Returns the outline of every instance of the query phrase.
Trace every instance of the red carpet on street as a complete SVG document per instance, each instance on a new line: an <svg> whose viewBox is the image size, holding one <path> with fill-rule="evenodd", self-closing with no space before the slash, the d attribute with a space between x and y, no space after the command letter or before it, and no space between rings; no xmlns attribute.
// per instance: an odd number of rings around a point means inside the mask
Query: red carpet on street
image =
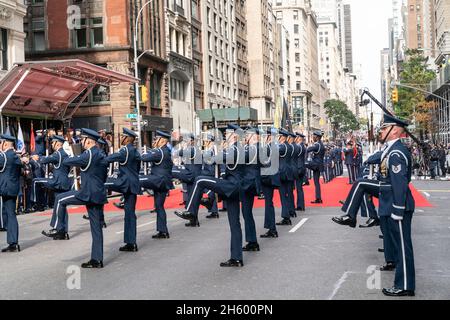
<svg viewBox="0 0 450 320"><path fill-rule="evenodd" d="M313 205L309 203L314 200L314 186L312 180L310 185L304 187L306 207L342 207L338 200L345 200L352 186L348 184L348 178L338 178L327 184L323 184L323 179L321 182L322 195L324 203L321 205ZM166 209L179 209L182 207L179 205L182 201L182 193L180 189L170 191L170 195L166 200L165 205ZM142 196L138 197L137 207L137 211L148 210L154 208L154 204L153 197L149 197L147 194ZM421 193L418 192L411 184L410 186L416 203L416 207L432 207L432 206ZM112 204L119 201L119 198L112 200L105 206L105 212L117 212L119 209ZM81 214L86 212L85 206L69 208L69 214ZM264 200L259 200L255 199L255 208L264 208ZM281 207L280 199L277 191L274 198L274 203L276 207ZM49 215L48 211L47 213L43 213L43 215Z"/></svg>

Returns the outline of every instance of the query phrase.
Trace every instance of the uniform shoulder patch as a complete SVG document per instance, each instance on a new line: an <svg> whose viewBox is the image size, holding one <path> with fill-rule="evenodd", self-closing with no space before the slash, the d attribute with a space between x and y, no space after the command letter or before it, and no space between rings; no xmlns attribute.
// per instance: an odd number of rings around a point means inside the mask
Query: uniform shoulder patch
<svg viewBox="0 0 450 320"><path fill-rule="evenodd" d="M393 173L398 174L401 170L402 169L401 164L397 165L392 165L392 169Z"/></svg>

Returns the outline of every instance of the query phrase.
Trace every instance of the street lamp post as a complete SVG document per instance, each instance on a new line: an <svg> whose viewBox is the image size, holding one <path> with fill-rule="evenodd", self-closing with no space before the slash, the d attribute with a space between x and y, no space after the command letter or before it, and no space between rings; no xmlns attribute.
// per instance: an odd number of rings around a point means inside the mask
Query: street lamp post
<svg viewBox="0 0 450 320"><path fill-rule="evenodd" d="M139 11L136 17L134 33L134 40L133 38L134 44L134 65L135 77L139 79L138 65L138 61L141 56L148 51L144 51L138 58L137 51L137 39L138 25L139 19L142 13L146 6L153 2L153 0L148 0L142 7ZM142 118L141 120L140 103L139 83L135 83L135 95L138 130L138 147L141 152L142 150L142 136L141 131L142 129L141 124Z"/></svg>

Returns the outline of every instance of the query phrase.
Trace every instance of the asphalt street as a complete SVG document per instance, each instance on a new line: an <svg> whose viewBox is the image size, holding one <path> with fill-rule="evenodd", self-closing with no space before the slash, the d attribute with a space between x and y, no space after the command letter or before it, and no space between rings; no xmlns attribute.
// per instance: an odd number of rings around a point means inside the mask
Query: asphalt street
<svg viewBox="0 0 450 320"><path fill-rule="evenodd" d="M229 230L226 213L222 213L220 219L211 221L205 218L206 213L204 209L200 213L201 228L186 228L183 221L174 215L173 211L168 212L170 240L155 240L150 237L155 231L155 214L138 212L138 237L139 253L122 253L118 251L123 239L123 212L107 213L106 220L108 227L104 230L105 268L96 270L82 270L77 267L90 258L91 235L88 221L82 219L82 214L70 215L70 241L54 241L41 235L41 231L49 227L49 217L35 214L19 216L22 253L0 253L0 299L7 299L232 299L367 299L371 300L386 299L379 289L392 286L394 274L375 271L375 266L383 264L383 255L376 250L383 244L378 238L379 228L363 229L340 226L331 221L331 217L342 214L337 208L310 209L293 220L293 227L279 227L279 239L260 239L261 252L255 253L244 253L244 268L219 268L219 263L229 258ZM449 181L415 181L413 185L424 194L435 207L416 210L413 222L413 241L415 253L417 286L416 297L404 299L450 299L450 194ZM263 225L264 209L254 210L258 234L264 233ZM1 233L2 247L5 243L6 234ZM77 283L78 270L81 275ZM279 220L280 209L276 211Z"/></svg>

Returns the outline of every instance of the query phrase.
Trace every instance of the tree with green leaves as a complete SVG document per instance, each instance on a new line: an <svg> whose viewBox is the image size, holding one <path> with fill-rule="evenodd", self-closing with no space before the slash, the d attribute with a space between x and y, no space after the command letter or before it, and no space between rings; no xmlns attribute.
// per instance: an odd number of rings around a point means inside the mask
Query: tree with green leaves
<svg viewBox="0 0 450 320"><path fill-rule="evenodd" d="M330 121L334 138L342 137L346 134L353 131L360 129L360 124L358 120L354 114L350 110L346 104L342 101L336 99L332 99L326 101L324 105L325 111L327 116Z"/></svg>
<svg viewBox="0 0 450 320"><path fill-rule="evenodd" d="M427 94L423 92L428 90L428 85L436 76L435 72L429 69L427 62L427 57L424 56L422 51L415 49L407 49L405 61L401 64L400 83L398 87L399 99L398 103L394 103L395 114L408 120L412 123L415 122L416 128L419 132L422 140L424 139L424 134L429 133L433 134L435 129L433 122L432 112L435 107L435 103L426 99ZM401 87L402 84L419 89L423 91L416 90L411 88Z"/></svg>

